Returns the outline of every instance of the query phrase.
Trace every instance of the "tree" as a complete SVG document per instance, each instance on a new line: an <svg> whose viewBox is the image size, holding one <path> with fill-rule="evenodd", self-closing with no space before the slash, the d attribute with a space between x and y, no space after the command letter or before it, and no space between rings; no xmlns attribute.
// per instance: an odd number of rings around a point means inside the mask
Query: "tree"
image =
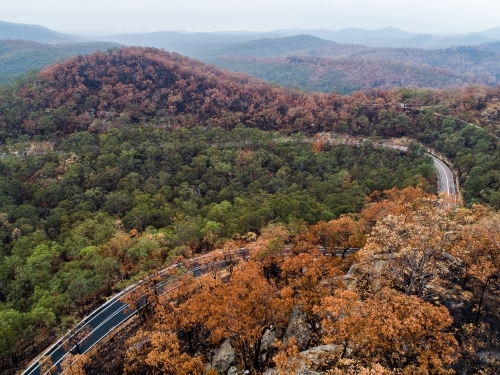
<svg viewBox="0 0 500 375"><path fill-rule="evenodd" d="M144 373L174 375L202 375L204 369L203 362L198 358L193 358L186 354L181 352L179 342L176 335L172 333L163 331L151 332L141 331L127 342L130 349L126 352L124 373L129 374Z"/></svg>
<svg viewBox="0 0 500 375"><path fill-rule="evenodd" d="M346 251L352 247L356 247L361 248L365 244L366 240L357 222L348 216L344 216L338 219L327 222L320 222L317 224L310 227L311 235L309 236L313 239L316 238L319 244L325 248L325 251L329 250L333 256L339 248L342 252L342 260L346 253Z"/></svg>
<svg viewBox="0 0 500 375"><path fill-rule="evenodd" d="M53 363L50 357L51 356L43 356L39 361L40 369L40 373L42 374L46 374L51 375L55 372L55 368L53 368Z"/></svg>
<svg viewBox="0 0 500 375"><path fill-rule="evenodd" d="M85 321L81 321L68 333L66 335L64 339L64 347L69 354L74 355L81 355L86 342L90 336L91 332L91 328Z"/></svg>
<svg viewBox="0 0 500 375"><path fill-rule="evenodd" d="M234 271L229 282L213 289L206 289L195 295L190 299L189 303L194 305L205 320L203 324L210 332L210 342L218 343L229 337L236 343L236 348L240 354L241 362L248 366L258 369L260 365L259 359L261 339L265 331L271 324L278 326L283 325L290 310L291 306L286 293L280 294L277 289L265 279L261 266L254 262L249 262L244 267Z"/></svg>
<svg viewBox="0 0 500 375"><path fill-rule="evenodd" d="M86 375L85 366L89 361L89 359L87 356L80 354L76 354L68 353L65 357L61 363L61 369L64 374L73 375Z"/></svg>
<svg viewBox="0 0 500 375"><path fill-rule="evenodd" d="M282 266L283 278L286 286L292 289L297 302L302 305L307 313L312 315L313 307L319 304L321 298L333 294L336 289L342 287L343 283L342 279L343 273L337 268L334 260L316 254L314 255L303 253L296 256L288 257L284 262Z"/></svg>
<svg viewBox="0 0 500 375"><path fill-rule="evenodd" d="M459 238L452 249L452 253L456 258L464 273L464 281L462 285L465 286L469 278L473 280L472 287L473 292L476 298L475 316L474 320L476 325L478 324L483 307L484 307L485 295L489 287L495 282L497 282L500 276L500 215L497 213L488 213L477 220L462 226L458 233Z"/></svg>
<svg viewBox="0 0 500 375"><path fill-rule="evenodd" d="M10 355L13 365L17 364L17 354L16 352L17 346L23 339L27 324L25 315L13 309L0 309L0 353Z"/></svg>
<svg viewBox="0 0 500 375"><path fill-rule="evenodd" d="M122 302L128 305L126 312L137 311L138 315L140 319L141 323L145 322L152 308L151 304L155 303L157 301L157 297L154 289L151 289L152 285L147 281L141 282L132 289L119 298Z"/></svg>
<svg viewBox="0 0 500 375"><path fill-rule="evenodd" d="M426 198L404 206L405 213L397 215L389 215L377 222L371 232L367 246L360 251L360 257L373 266L376 261L384 268L378 273L381 279L401 290L407 295L423 295L428 292L426 286L436 280L441 273L445 272L446 266L442 254L442 250L448 247L449 238L445 236L446 214L449 207L439 205L437 198Z"/></svg>
<svg viewBox="0 0 500 375"><path fill-rule="evenodd" d="M387 290L362 302L355 292L343 290L337 290L334 295L323 298L320 305L314 310L323 317L322 326L324 332L323 341L327 344L337 344L343 347L339 360L347 357L358 360L365 366L372 366L378 363L388 369L420 369L431 374L452 374L450 367L456 357L457 343L452 334L447 333L452 321L446 308L433 306L415 296L410 296Z"/></svg>
<svg viewBox="0 0 500 375"><path fill-rule="evenodd" d="M296 340L293 336L285 346L281 341L277 343L278 353L273 357L273 361L276 365L279 375L294 375L298 374L301 366L305 361L301 357L299 353L299 349Z"/></svg>

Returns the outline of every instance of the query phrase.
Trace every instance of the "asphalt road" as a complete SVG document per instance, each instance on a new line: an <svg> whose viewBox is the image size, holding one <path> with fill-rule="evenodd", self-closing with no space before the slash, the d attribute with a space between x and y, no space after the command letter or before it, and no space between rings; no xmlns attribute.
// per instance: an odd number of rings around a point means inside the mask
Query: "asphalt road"
<svg viewBox="0 0 500 375"><path fill-rule="evenodd" d="M429 154L428 155L432 158L438 175L439 193L446 193L453 197L455 201L457 197L454 177L452 172L446 164L442 161L436 157ZM409 149L405 146L393 145L387 144L382 146L386 147L391 148L406 152Z"/></svg>
<svg viewBox="0 0 500 375"><path fill-rule="evenodd" d="M127 310L128 305L119 300L123 295L132 290L142 281L140 281L115 296L90 314L79 323L80 329L61 339L45 352L42 356L50 356L52 362L55 367L53 374L61 374L61 364L68 352L67 347L67 338L72 336L83 329L89 332L85 334L85 339L79 342L78 346L72 346L71 352L74 354L84 354L104 338L119 325L123 323L137 313L137 310ZM220 269L228 266L228 262L225 260L210 264L203 264L203 259L208 256L197 257L191 264L192 268L181 273L182 275L189 274L198 277L210 272L215 268ZM163 280L155 285L158 297L171 291L175 288L173 281L179 276L168 276L168 270L181 269L181 264L176 264L165 269L159 272L164 276ZM39 363L35 362L27 369L23 373L23 375L41 375L41 369ZM238 249L233 252L235 256L232 261L237 262L248 257L248 249ZM139 304L144 305L140 300Z"/></svg>
<svg viewBox="0 0 500 375"><path fill-rule="evenodd" d="M438 174L439 188L439 193L446 193L456 199L456 191L454 178L453 174L446 164L439 159L431 155L430 155L434 161L434 165L436 169Z"/></svg>
<svg viewBox="0 0 500 375"><path fill-rule="evenodd" d="M133 286L117 295L93 312L81 322L84 327L91 332L86 337L85 341L81 342L78 346L81 353L85 353L109 334L115 328L133 316L138 311L126 311L128 305L120 301L120 297L125 293L133 288ZM456 192L453 174L449 168L439 159L431 155L438 174L439 188L439 193L448 193L456 200ZM43 355L50 356L53 363L56 367L55 373L61 373L60 368L60 364L68 352L65 347L63 340L60 340ZM22 375L41 375L39 363L35 363L24 371ZM190 271L195 278L211 271L206 267L196 267ZM161 295L168 292L167 287L172 278L169 278L157 286ZM344 255L348 255L358 249L351 249ZM72 348L72 352L77 353L76 346ZM236 254L241 258L241 253ZM243 253L243 258L247 255ZM340 256L336 254L333 256Z"/></svg>
<svg viewBox="0 0 500 375"><path fill-rule="evenodd" d="M102 339L117 326L118 326L135 314L135 311L124 312L128 306L119 300L120 295L108 302L96 310L90 315L84 319L85 327L89 327L90 334L85 342L78 346L83 354ZM64 342L60 341L45 353L45 356L50 356L53 363L57 368L56 373L60 373L60 364L68 352L65 348ZM31 367L24 371L23 374L30 375L41 375L39 363L34 363ZM72 351L76 354L76 347Z"/></svg>

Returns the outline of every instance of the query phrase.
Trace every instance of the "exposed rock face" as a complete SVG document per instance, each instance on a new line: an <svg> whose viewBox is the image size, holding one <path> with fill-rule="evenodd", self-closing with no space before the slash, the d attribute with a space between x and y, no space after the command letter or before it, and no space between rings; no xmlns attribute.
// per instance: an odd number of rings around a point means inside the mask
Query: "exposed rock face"
<svg viewBox="0 0 500 375"><path fill-rule="evenodd" d="M321 375L321 373L315 372L303 367L302 367L293 372L297 375ZM279 375L279 373L277 369L268 369L262 374L265 375Z"/></svg>
<svg viewBox="0 0 500 375"><path fill-rule="evenodd" d="M259 356L260 354L260 359L261 363L265 363L272 357L273 353L273 345L276 338L276 332L275 328L272 326L266 330L261 340L260 351Z"/></svg>
<svg viewBox="0 0 500 375"><path fill-rule="evenodd" d="M307 321L307 317L301 306L299 306L293 310L291 316L290 321L285 331L283 339L284 343L287 344L289 339L293 337L296 339L299 350L302 351L306 350L308 348L311 338L312 332L312 328Z"/></svg>
<svg viewBox="0 0 500 375"><path fill-rule="evenodd" d="M387 261L385 260L377 260L373 264L368 266L365 264L360 263L352 265L343 279L346 285L346 289L355 291L358 287L362 286L367 287L374 293L381 291L384 285L381 281L382 276L386 273Z"/></svg>
<svg viewBox="0 0 500 375"><path fill-rule="evenodd" d="M341 355L343 351L343 346L339 345L332 344L328 345L325 345L312 348L306 351L301 352L300 355L304 360L304 363L308 365L305 367L318 367L326 364L331 361L337 362ZM353 351L348 348L347 353L348 355Z"/></svg>
<svg viewBox="0 0 500 375"><path fill-rule="evenodd" d="M326 364L330 361L336 361L341 355L343 348L343 346L331 344L332 345L326 345L315 347L300 353L298 355L300 366L295 373L298 375L319 375L323 373L312 370L312 369ZM269 369L262 375L278 375L279 373L277 369L273 368L274 369Z"/></svg>
<svg viewBox="0 0 500 375"><path fill-rule="evenodd" d="M216 370L220 373L226 375L235 362L235 352L233 347L232 347L229 339L228 338L214 354L211 359L211 361L207 368L212 368Z"/></svg>
<svg viewBox="0 0 500 375"><path fill-rule="evenodd" d="M227 375L237 375L238 373L238 371L236 367L234 366L233 366L229 368Z"/></svg>

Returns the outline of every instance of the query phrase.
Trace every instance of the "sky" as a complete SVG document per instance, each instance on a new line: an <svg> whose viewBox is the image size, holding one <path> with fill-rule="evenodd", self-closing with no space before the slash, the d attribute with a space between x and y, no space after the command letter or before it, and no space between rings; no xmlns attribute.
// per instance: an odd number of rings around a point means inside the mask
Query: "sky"
<svg viewBox="0 0 500 375"><path fill-rule="evenodd" d="M242 30L261 31L268 31L285 28L303 28L310 29L325 28L334 30L349 27L356 27L374 29L392 26L408 31L418 32L451 33L480 31L495 27L500 27L500 1L496 0L282 0L80 0L0 0L0 20L18 23L38 24L58 31L85 31L96 30L128 32L171 30L202 31Z"/></svg>

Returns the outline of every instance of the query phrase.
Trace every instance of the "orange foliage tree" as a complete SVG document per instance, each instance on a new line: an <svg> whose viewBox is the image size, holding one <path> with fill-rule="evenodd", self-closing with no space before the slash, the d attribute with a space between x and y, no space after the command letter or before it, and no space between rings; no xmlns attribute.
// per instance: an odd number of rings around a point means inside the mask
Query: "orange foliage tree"
<svg viewBox="0 0 500 375"><path fill-rule="evenodd" d="M420 368L430 374L453 374L449 367L454 361L457 348L457 343L452 334L446 332L452 321L446 308L434 306L414 296L409 297L393 291L387 290L362 302L354 291L338 290L333 296L325 297L315 311L323 317L322 324L324 332L323 341L327 344L337 344L343 347L339 359L347 357L353 358L368 366L378 363L389 369L412 369Z"/></svg>
<svg viewBox="0 0 500 375"><path fill-rule="evenodd" d="M193 358L186 354L181 352L180 345L176 335L172 333L162 331L150 332L141 331L128 341L129 350L127 352L125 360L124 373L129 374L146 373L155 374L178 375L201 375L204 369L203 364L200 358Z"/></svg>
<svg viewBox="0 0 500 375"><path fill-rule="evenodd" d="M343 259L347 250L352 247L360 247L364 246L366 239L358 223L348 216L342 216L341 218L327 222L320 221L317 224L310 227L310 231L309 238L313 241L318 243L334 255L339 248L342 252L342 259Z"/></svg>
<svg viewBox="0 0 500 375"><path fill-rule="evenodd" d="M446 271L447 265L442 255L443 250L449 247L449 236L445 234L448 224L448 212L452 209L445 204L441 204L441 200L435 197L428 196L403 205L400 209L405 210L398 214L389 214L378 221L371 231L368 243L361 251L360 255L365 262L371 266L378 264L380 279L388 285L392 285L408 294L423 295L428 292L427 288L429 284L439 281L439 276Z"/></svg>

